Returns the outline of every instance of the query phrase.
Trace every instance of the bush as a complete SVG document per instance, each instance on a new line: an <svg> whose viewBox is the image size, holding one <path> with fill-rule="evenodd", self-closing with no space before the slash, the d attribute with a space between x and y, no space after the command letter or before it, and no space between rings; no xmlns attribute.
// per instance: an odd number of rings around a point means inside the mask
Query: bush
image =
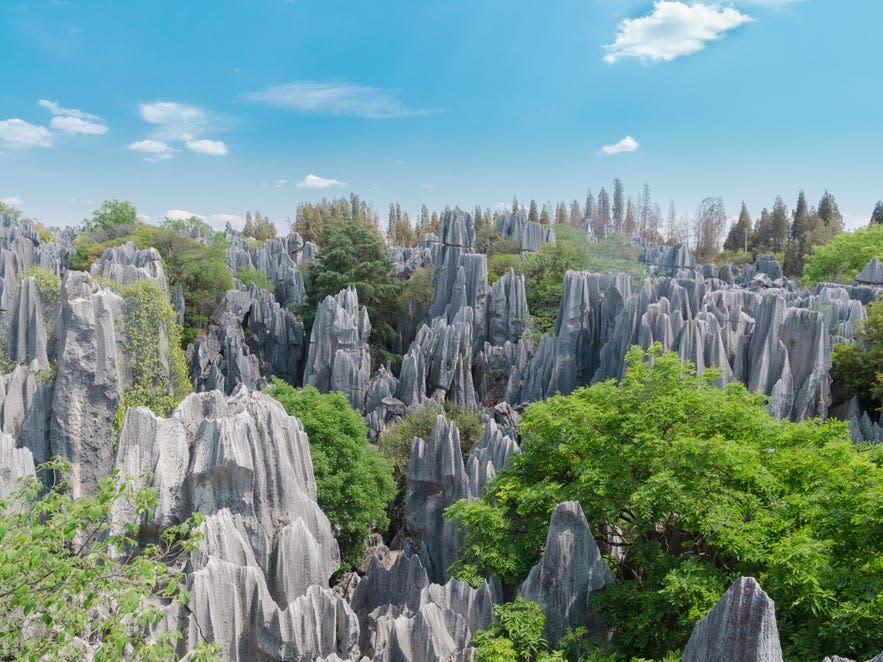
<svg viewBox="0 0 883 662"><path fill-rule="evenodd" d="M179 403L191 390L187 365L181 345L181 327L177 324L175 311L158 285L151 281L139 280L124 286L113 281L107 281L108 285L123 297L126 307L126 323L125 327L126 353L130 357L131 383L121 395L115 419L115 428L120 431L126 410L130 407L146 406L159 416L168 417ZM162 342L163 335L167 338L167 343Z"/></svg>
<svg viewBox="0 0 883 662"><path fill-rule="evenodd" d="M97 495L72 498L67 481L61 480L47 490L33 475L23 480L16 492L0 502L0 658L12 660L65 660L84 659L83 644L95 647L95 661L127 659L178 660L174 643L181 633L174 632L154 643L147 640L148 627L163 618L162 602L174 601L185 605L188 598L183 574L173 569L199 547L201 515L164 531L157 544L137 545L138 520L157 505L155 490L137 489L132 480L114 476L100 480ZM121 503L134 504L133 521L110 527L112 515ZM43 473L69 474L70 465L57 459L38 468ZM207 659L204 643L198 647L200 659Z"/></svg>
<svg viewBox="0 0 883 662"><path fill-rule="evenodd" d="M300 419L309 438L310 450L317 487L317 502L330 521L340 548L342 573L363 562L366 538L373 530L385 528L388 523L386 507L396 493L390 463L367 443L367 427L363 419L349 404L345 396L337 391L322 395L314 387L296 388L273 376L273 384L265 391L280 402L288 413Z"/></svg>
<svg viewBox="0 0 883 662"><path fill-rule="evenodd" d="M61 279L58 275L46 268L34 265L19 272L16 277L16 289L20 286L23 280L31 277L35 278L36 285L38 293L42 302L47 305L55 305L60 303L61 297Z"/></svg>
<svg viewBox="0 0 883 662"><path fill-rule="evenodd" d="M260 288L273 292L275 288L273 284L269 282L264 273L256 269L241 268L237 272L236 277L246 288L255 285Z"/></svg>
<svg viewBox="0 0 883 662"><path fill-rule="evenodd" d="M879 410L883 404L883 301L871 302L867 308L868 317L858 329L855 343L841 343L834 347L830 374L833 381L833 391L838 402L844 402L854 396L858 397L863 408L871 410Z"/></svg>
<svg viewBox="0 0 883 662"><path fill-rule="evenodd" d="M397 481L404 487L412 440L415 436L427 441L438 416L442 413L459 428L462 455L467 458L473 447L485 430L477 413L470 409L446 402L443 408L433 403L429 404L409 413L400 420L386 427L378 440L378 449L392 464Z"/></svg>
<svg viewBox="0 0 883 662"><path fill-rule="evenodd" d="M17 221L21 219L22 213L20 210L9 204L4 202L0 201L0 213L5 214L13 221Z"/></svg>
<svg viewBox="0 0 883 662"><path fill-rule="evenodd" d="M875 257L883 260L883 225L875 224L870 227L840 234L836 236L823 246L814 246L811 252L806 258L803 274L803 283L809 286L819 282L851 282L868 262Z"/></svg>
<svg viewBox="0 0 883 662"><path fill-rule="evenodd" d="M787 659L819 659L834 650L862 660L883 649L883 570L878 545L883 528L883 446L853 446L842 422L779 422L770 417L761 398L737 383L713 389L714 371L699 376L675 354L663 354L657 347L646 353L635 347L627 355L627 371L619 387L612 380L528 406L521 425L522 449L486 488L481 501L459 501L447 513L465 529L465 540L455 572L470 575L495 573L510 587L522 580L539 557L553 506L567 500L579 500L602 550L620 552L607 558L617 580L593 599L606 627L614 627L612 644L617 654L657 657L683 648L695 622L705 615L738 575L755 576L776 603L779 632Z"/></svg>
<svg viewBox="0 0 883 662"><path fill-rule="evenodd" d="M509 603L494 605L495 619L488 628L475 632L471 642L475 649L475 662L523 662L563 660L560 654L549 654L549 646L543 635L545 616L540 605L532 601L527 601L519 596L515 601Z"/></svg>

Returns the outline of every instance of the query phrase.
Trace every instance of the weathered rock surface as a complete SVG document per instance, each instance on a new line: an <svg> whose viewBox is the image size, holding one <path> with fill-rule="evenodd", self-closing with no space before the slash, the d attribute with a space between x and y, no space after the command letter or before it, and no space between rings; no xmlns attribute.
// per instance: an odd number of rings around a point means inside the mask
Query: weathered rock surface
<svg viewBox="0 0 883 662"><path fill-rule="evenodd" d="M525 599L535 601L541 605L546 616L545 635L551 645L555 646L569 627L586 626L593 634L600 634L600 622L590 606L590 597L593 592L600 590L613 581L612 574L602 558L579 502L566 502L556 506L552 515L542 557L537 565L533 567L519 592Z"/></svg>
<svg viewBox="0 0 883 662"><path fill-rule="evenodd" d="M252 284L248 290L230 290L225 296L222 310L215 321L216 325L196 345L190 357L191 378L197 391L220 390L230 394L240 382L250 388L264 388L272 374L292 383L297 383L304 346L303 329L292 312L280 306L271 293Z"/></svg>
<svg viewBox="0 0 883 662"><path fill-rule="evenodd" d="M774 603L761 588L753 577L741 577L726 592L707 616L696 624L684 652L684 662L704 662L708 660L718 660L722 662L781 662L782 654L776 622Z"/></svg>
<svg viewBox="0 0 883 662"><path fill-rule="evenodd" d="M429 326L425 325L421 327L404 360L401 374L399 399L409 405L420 401L422 395L428 394L438 400L448 399L461 406L472 407L476 401L471 369L471 362L474 334L474 309L468 306L460 308L450 323L445 316L436 317ZM424 386L421 391L421 375Z"/></svg>
<svg viewBox="0 0 883 662"><path fill-rule="evenodd" d="M90 270L91 275L112 279L123 284L130 284L142 279L154 282L160 286L168 298L169 290L162 263L162 259L158 251L153 247L140 251L133 242L127 242L122 245L105 249L104 253L92 266Z"/></svg>
<svg viewBox="0 0 883 662"><path fill-rule="evenodd" d="M883 262L877 258L874 258L866 265L855 279L857 284L861 284L877 286L883 286Z"/></svg>
<svg viewBox="0 0 883 662"><path fill-rule="evenodd" d="M420 234L420 236L416 247L391 247L388 252L396 267L396 273L401 278L407 278L419 269L434 267L437 262L439 252L441 248L441 243L439 237L432 233Z"/></svg>
<svg viewBox="0 0 883 662"><path fill-rule="evenodd" d="M370 352L368 343L371 327L366 307L360 308L355 287L350 286L338 293L336 297L327 296L319 306L311 333L309 352L304 372L304 384L316 387L320 392L339 391L346 395L351 405L360 412L365 412L365 394L370 376Z"/></svg>
<svg viewBox="0 0 883 662"><path fill-rule="evenodd" d="M315 502L316 494L308 443L301 424L270 397L241 387L229 398L216 391L188 396L168 419L159 418L144 408L128 410L122 430L114 466L131 476L152 475L151 484L158 492L158 508L142 528L149 536L197 511L206 515L201 550L192 557L190 624L186 627L221 645L224 659L248 660L311 659L334 654L349 660L357 654L358 620L345 601L327 589L327 580L339 565L339 553L327 519ZM125 520L125 510L116 514Z"/></svg>
<svg viewBox="0 0 883 662"><path fill-rule="evenodd" d="M273 292L279 305L285 308L291 305L303 304L306 300L303 278L298 268L298 256L304 247L302 237L297 233L292 233L284 237L279 237L267 240L256 246L250 245L243 237L236 235L231 238L231 245L228 251L228 261L234 277L240 269L256 270L262 273L273 286Z"/></svg>
<svg viewBox="0 0 883 662"><path fill-rule="evenodd" d="M9 314L7 341L8 358L17 363L29 363L35 360L41 368L49 365L48 351L49 339L48 326L43 314L43 307L34 277L23 278L15 294Z"/></svg>
<svg viewBox="0 0 883 662"><path fill-rule="evenodd" d="M522 336L528 316L528 310L525 286L525 278L523 274L516 274L511 267L508 272L492 286L488 308L488 341L493 345L503 345L506 341L517 342Z"/></svg>
<svg viewBox="0 0 883 662"><path fill-rule="evenodd" d="M35 471L34 459L30 451L25 448L16 448L14 439L6 433L0 433L0 499L5 499L16 490L20 478L33 475Z"/></svg>
<svg viewBox="0 0 883 662"><path fill-rule="evenodd" d="M480 497L483 486L488 482L501 470L507 465L512 455L522 452L514 440L502 432L494 420L489 420L485 425L485 430L482 436L475 444L466 466L469 483L469 492L472 497Z"/></svg>
<svg viewBox="0 0 883 662"><path fill-rule="evenodd" d="M498 235L514 239L519 245L522 252L535 252L539 250L540 244L546 242L554 244L556 240L554 229L550 227L545 227L538 222L529 221L524 210L520 209L514 212L507 212L497 217L495 224Z"/></svg>

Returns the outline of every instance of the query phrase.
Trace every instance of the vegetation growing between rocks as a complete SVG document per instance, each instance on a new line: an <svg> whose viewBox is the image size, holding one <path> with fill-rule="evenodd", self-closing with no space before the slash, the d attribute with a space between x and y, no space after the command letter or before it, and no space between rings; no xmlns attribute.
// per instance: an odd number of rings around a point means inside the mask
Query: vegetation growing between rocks
<svg viewBox="0 0 883 662"><path fill-rule="evenodd" d="M349 404L345 396L337 391L321 395L314 387L296 388L273 376L273 383L265 391L281 403L287 413L300 419L308 436L317 490L317 503L329 519L340 549L342 573L348 571L362 562L365 550L365 539L375 530L384 530L388 524L387 505L396 493L390 462L367 443L367 427L363 419Z"/></svg>
<svg viewBox="0 0 883 662"><path fill-rule="evenodd" d="M883 402L883 301L876 301L867 306L867 318L857 331L855 343L842 343L833 347L831 375L833 381L832 390L837 401L844 402L857 395L860 403L864 409L879 411Z"/></svg>
<svg viewBox="0 0 883 662"><path fill-rule="evenodd" d="M107 284L124 298L126 309L125 321L126 353L130 358L131 383L121 395L114 421L116 430L120 430L126 410L130 407L146 406L159 416L168 417L179 403L191 390L186 361L181 345L181 329L176 320L176 313L158 285L144 279L124 286L108 279Z"/></svg>
<svg viewBox="0 0 883 662"><path fill-rule="evenodd" d="M265 274L259 270L242 267L236 272L236 278L247 288L253 285L266 290L273 292L275 288L273 284L269 282Z"/></svg>
<svg viewBox="0 0 883 662"><path fill-rule="evenodd" d="M627 355L627 372L619 387L612 380L528 406L521 427L523 452L491 481L481 501L460 501L449 508L448 515L465 528L465 543L454 573L471 577L495 573L510 587L525 577L539 556L554 505L578 499L617 581L595 596L594 605L608 627L614 627L611 645L616 655L657 657L683 648L695 622L705 615L738 575L754 575L776 603L780 636L787 658L819 659L834 649L863 660L883 648L883 565L878 549L883 526L883 447L852 444L841 421L795 423L771 419L761 398L738 383L712 389L713 370L699 376L675 354L663 354L657 346L646 353L635 347Z"/></svg>
<svg viewBox="0 0 883 662"><path fill-rule="evenodd" d="M815 246L806 258L803 273L803 282L808 285L813 285L819 282L836 282L847 283L852 281L869 261L876 257L883 260L883 224L873 224L869 227L839 234L824 246Z"/></svg>
<svg viewBox="0 0 883 662"><path fill-rule="evenodd" d="M38 293L41 300L45 305L56 305L60 303L61 297L61 277L46 268L34 265L19 272L16 277L16 288L20 287L21 283L27 278L34 277Z"/></svg>
<svg viewBox="0 0 883 662"><path fill-rule="evenodd" d="M133 480L114 475L101 479L96 496L71 497L68 483L63 478L47 490L34 475L23 480L15 493L0 502L0 655L4 659L86 659L86 650L94 647L96 662L124 659L178 660L174 645L181 632L173 631L152 642L147 638L147 627L163 618L159 600L186 604L189 599L181 569L188 554L199 547L200 535L196 530L202 519L199 514L163 532L158 542L139 549L137 545L138 520L157 505L155 489L138 489ZM130 523L111 522L114 508L124 503L134 506ZM37 469L65 476L70 470L70 465L55 459ZM216 647L197 646L195 659L214 659Z"/></svg>

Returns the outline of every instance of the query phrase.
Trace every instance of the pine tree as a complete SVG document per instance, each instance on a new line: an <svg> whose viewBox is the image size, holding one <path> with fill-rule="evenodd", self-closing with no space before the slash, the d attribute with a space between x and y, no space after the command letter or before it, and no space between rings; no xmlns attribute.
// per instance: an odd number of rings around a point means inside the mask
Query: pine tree
<svg viewBox="0 0 883 662"><path fill-rule="evenodd" d="M711 260L718 252L722 234L726 223L726 213L723 201L720 197L708 197L703 200L699 207L695 221L696 251L697 260L703 262Z"/></svg>
<svg viewBox="0 0 883 662"><path fill-rule="evenodd" d="M626 211L622 229L624 235L629 238L632 238L636 236L638 229L636 221L634 206L632 202L631 196L629 196L626 206Z"/></svg>
<svg viewBox="0 0 883 662"><path fill-rule="evenodd" d="M595 233L599 238L603 238L607 236L611 233L611 221L609 195L602 186L598 199L598 212L597 227Z"/></svg>
<svg viewBox="0 0 883 662"><path fill-rule="evenodd" d="M666 242L671 245L673 245L679 241L677 226L677 214L675 204L672 199L670 202L669 210L666 222L667 226L667 235Z"/></svg>
<svg viewBox="0 0 883 662"><path fill-rule="evenodd" d="M773 232L771 216L767 208L764 208L755 226L750 246L751 252L757 252L770 250Z"/></svg>
<svg viewBox="0 0 883 662"><path fill-rule="evenodd" d="M528 217L528 222L539 222L539 216L537 204L535 200L531 198Z"/></svg>
<svg viewBox="0 0 883 662"><path fill-rule="evenodd" d="M638 234L643 240L653 241L653 235L656 233L650 230L652 210L649 185L646 182L643 187L639 203L638 224Z"/></svg>
<svg viewBox="0 0 883 662"><path fill-rule="evenodd" d="M584 215L584 220L591 223L597 219L597 208L595 200L590 188L587 193Z"/></svg>
<svg viewBox="0 0 883 662"><path fill-rule="evenodd" d="M419 223L418 228L419 234L423 234L429 232L430 218L430 214L427 207L424 203L421 207L421 214Z"/></svg>
<svg viewBox="0 0 883 662"><path fill-rule="evenodd" d="M612 214L613 226L614 232L620 234L623 232L624 212L624 196L623 185L620 179L616 178L614 181L614 188Z"/></svg>
<svg viewBox="0 0 883 662"><path fill-rule="evenodd" d="M572 226L578 227L582 224L583 213L579 203L577 200L572 200L570 208L570 217L569 221Z"/></svg>
<svg viewBox="0 0 883 662"><path fill-rule="evenodd" d="M253 218L250 211L247 211L246 216L245 224L243 230L244 236L252 236L254 232L255 227Z"/></svg>
<svg viewBox="0 0 883 662"><path fill-rule="evenodd" d="M568 216L567 207L564 202L560 202L556 207L556 224L567 224Z"/></svg>
<svg viewBox="0 0 883 662"><path fill-rule="evenodd" d="M730 231L724 244L724 251L737 252L744 250L746 246L752 239L752 223L749 211L744 201L742 203L740 214L736 223L732 225Z"/></svg>
<svg viewBox="0 0 883 662"><path fill-rule="evenodd" d="M512 212L514 213L518 211L519 209L519 204L516 196L513 196L512 205Z"/></svg>
<svg viewBox="0 0 883 662"><path fill-rule="evenodd" d="M777 195L770 217L771 228L770 249L777 252L784 250L790 229L789 216L787 208L781 197Z"/></svg>
<svg viewBox="0 0 883 662"><path fill-rule="evenodd" d="M544 203L540 215L540 224L547 225L551 223L551 215L548 203Z"/></svg>

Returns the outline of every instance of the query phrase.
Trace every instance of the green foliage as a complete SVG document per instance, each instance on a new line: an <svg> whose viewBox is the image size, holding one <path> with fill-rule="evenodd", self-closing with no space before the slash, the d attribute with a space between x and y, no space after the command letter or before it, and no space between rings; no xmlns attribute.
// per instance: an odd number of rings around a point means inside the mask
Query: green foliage
<svg viewBox="0 0 883 662"><path fill-rule="evenodd" d="M374 230L351 219L328 224L323 234L322 247L317 260L306 270L305 283L308 301L301 309L308 332L312 325L318 306L328 295L335 296L348 285L355 285L360 305L367 307L372 327L370 342L373 347L385 348L394 336L399 314L399 304L403 283L396 277L393 264L388 256L382 239Z"/></svg>
<svg viewBox="0 0 883 662"><path fill-rule="evenodd" d="M156 543L138 548L138 520L156 506L155 490L137 488L133 480L115 475L100 480L96 496L71 497L68 483L62 479L47 491L35 477L26 478L8 499L0 500L0 658L27 660L70 660L86 658L79 642L96 647L95 661L127 659L176 660L175 641L181 634L172 631L153 643L147 639L148 626L161 620L163 613L159 600L186 604L189 598L182 573L174 571L199 544L200 535L196 530L202 519L197 513L188 521L165 530ZM134 507L131 522L110 522L116 504L128 503ZM42 471L66 475L71 467L59 459L41 466Z"/></svg>
<svg viewBox="0 0 883 662"><path fill-rule="evenodd" d="M378 440L378 450L391 462L397 480L404 485L412 440L415 436L427 441L439 415L443 414L451 421L456 424L459 431L461 448L464 458L468 456L471 450L484 431L478 414L471 409L446 402L443 408L433 403L429 404L407 414L400 420L387 426Z"/></svg>
<svg viewBox="0 0 883 662"><path fill-rule="evenodd" d="M57 373L58 368L56 362L50 362L49 365L37 371L35 375L35 379L37 383L46 384L50 384L54 383Z"/></svg>
<svg viewBox="0 0 883 662"><path fill-rule="evenodd" d="M501 237L497 232L493 223L488 222L476 227L475 252L487 254L489 258L496 255L519 255L521 248L520 243L513 238L505 237Z"/></svg>
<svg viewBox="0 0 883 662"><path fill-rule="evenodd" d="M182 236L194 239L210 239L216 234L212 228L201 218L197 216L192 216L185 219L165 217L160 223L160 228L170 231ZM222 237L224 233L219 233Z"/></svg>
<svg viewBox="0 0 883 662"><path fill-rule="evenodd" d="M321 246L324 232L327 226L350 219L361 225L377 230L379 226L379 220L373 209L356 194L352 193L349 199L343 197L330 200L323 198L319 203L301 203L297 208L295 221L292 225L292 230L300 234L305 241L310 241Z"/></svg>
<svg viewBox="0 0 883 662"><path fill-rule="evenodd" d="M254 285L260 288L273 292L275 288L273 284L269 282L264 273L256 269L251 269L243 267L237 271L236 278L242 282L247 287Z"/></svg>
<svg viewBox="0 0 883 662"><path fill-rule="evenodd" d="M100 231L110 235L122 228L122 234L128 233L133 227L139 223L135 207L129 201L107 200L97 209L93 213L92 217L83 221L83 230L88 233Z"/></svg>
<svg viewBox="0 0 883 662"><path fill-rule="evenodd" d="M5 214L13 221L19 221L22 215L22 211L9 204L4 202L0 201L0 213Z"/></svg>
<svg viewBox="0 0 883 662"><path fill-rule="evenodd" d="M638 262L638 248L621 236L613 235L596 242L591 241L586 233L569 225L554 225L557 238L556 244L542 243L538 252L524 255L521 271L525 274L528 306L534 326L539 333L553 330L563 292L564 276L568 270L587 271L601 273L624 272L636 277L646 276L646 268Z"/></svg>
<svg viewBox="0 0 883 662"><path fill-rule="evenodd" d="M257 210L253 218L250 212L247 212L245 225L243 231L243 236L262 242L276 237L276 227L270 219L261 215Z"/></svg>
<svg viewBox="0 0 883 662"><path fill-rule="evenodd" d="M515 601L494 606L495 619L487 629L474 632L471 644L476 647L474 662L524 662L562 660L559 654L549 654L548 642L543 638L543 630L545 623L545 616L540 605L532 601L527 601L519 596Z"/></svg>
<svg viewBox="0 0 883 662"><path fill-rule="evenodd" d="M383 530L388 523L386 509L396 490L390 463L367 443L367 428L363 419L349 404L345 396L337 391L321 395L313 386L297 389L274 377L273 384L265 391L280 402L288 413L300 419L309 438L310 450L317 487L317 502L330 521L340 548L341 558L341 571L346 571L362 562L365 549L365 540L374 529Z"/></svg>
<svg viewBox="0 0 883 662"><path fill-rule="evenodd" d="M61 297L61 279L58 275L46 268L34 265L19 272L16 277L16 288L20 287L23 280L32 277L35 279L37 290L41 300L44 304L53 305L60 303Z"/></svg>
<svg viewBox="0 0 883 662"><path fill-rule="evenodd" d="M138 280L131 284L121 285L112 280L107 283L124 298L126 307L126 322L125 326L126 352L130 359L132 382L121 395L115 419L116 430L121 428L126 409L130 407L146 406L159 416L168 417L177 405L191 390L186 362L181 345L181 329L176 320L176 313L158 285L152 281ZM164 335L168 343L161 342Z"/></svg>
<svg viewBox="0 0 883 662"><path fill-rule="evenodd" d="M49 229L40 223L35 223L35 227L39 240L44 243L52 243L55 241L55 237Z"/></svg>
<svg viewBox="0 0 883 662"><path fill-rule="evenodd" d="M539 557L553 506L567 500L579 500L602 550L616 545L624 557L608 557L617 581L595 597L595 607L608 626L615 626L612 644L618 654L657 657L683 648L695 621L704 616L738 575L754 575L776 603L780 635L786 655L796 659L819 659L834 649L859 659L883 649L883 568L878 543L883 533L883 448L852 445L842 422L779 422L769 417L762 400L739 383L713 389L714 372L699 376L675 354L663 354L657 346L647 353L633 347L627 357L628 371L619 386L609 381L533 404L525 412L521 427L523 451L487 485L483 500L453 504L447 514L465 528L464 546L454 572L486 575L494 571L510 587L522 579ZM622 541L607 538L607 531L619 531Z"/></svg>
<svg viewBox="0 0 883 662"><path fill-rule="evenodd" d="M422 268L416 270L408 279L405 283L401 295L401 306L412 304L426 311L430 305L434 289L432 278L433 269L429 268Z"/></svg>
<svg viewBox="0 0 883 662"><path fill-rule="evenodd" d="M857 331L856 343L842 343L835 346L833 350L832 367L830 372L833 382L833 391L838 401L845 401L854 396L858 396L863 408L879 410L883 402L883 301L871 302L867 308L867 318Z"/></svg>
<svg viewBox="0 0 883 662"><path fill-rule="evenodd" d="M804 284L811 285L820 282L851 282L870 260L876 257L883 259L883 224L875 224L869 227L839 234L823 246L814 246L811 253L806 257L803 275Z"/></svg>

